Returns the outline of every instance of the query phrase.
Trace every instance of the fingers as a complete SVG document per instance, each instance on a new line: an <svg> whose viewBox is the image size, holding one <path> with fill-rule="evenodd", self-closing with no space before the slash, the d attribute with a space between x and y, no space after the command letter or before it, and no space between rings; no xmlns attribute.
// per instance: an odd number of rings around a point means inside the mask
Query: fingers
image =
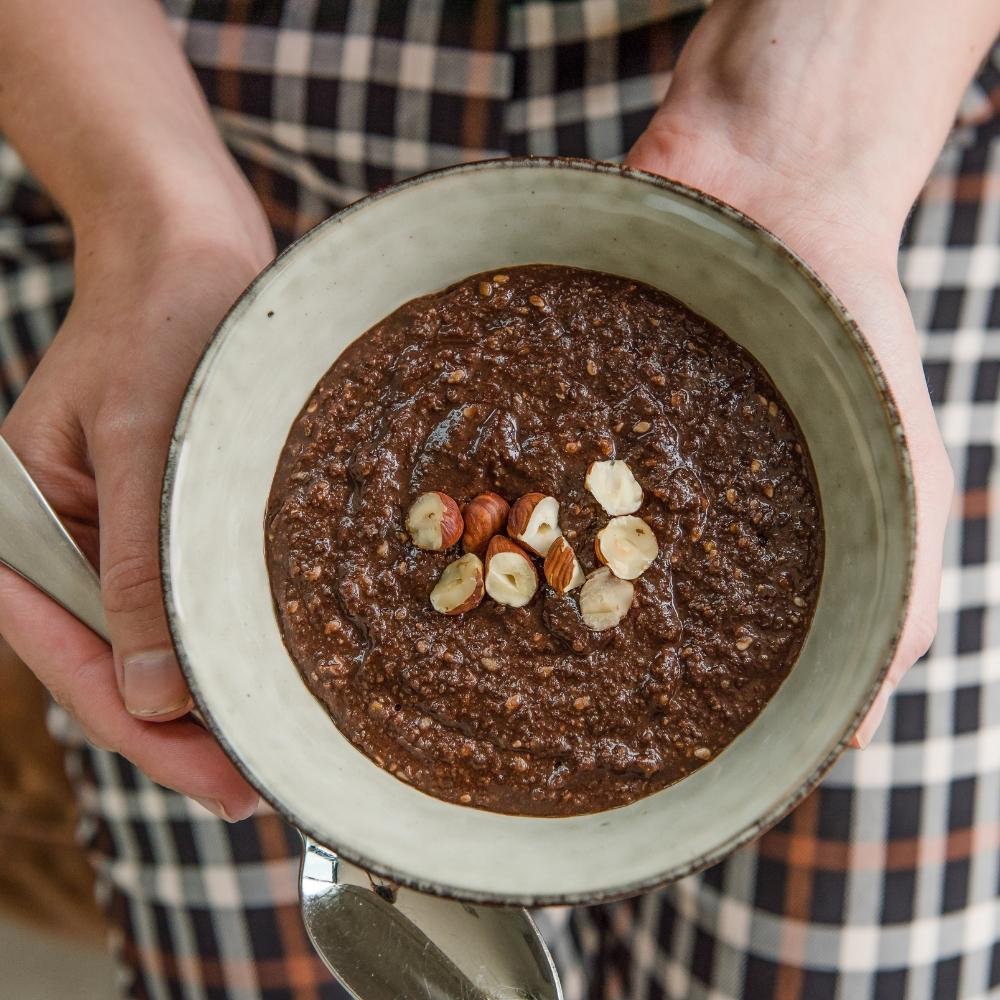
<svg viewBox="0 0 1000 1000"><path fill-rule="evenodd" d="M917 539L912 582L912 592L899 644L888 671L886 680L864 720L850 742L853 747L863 749L869 745L885 714L891 696L907 671L930 647L936 631L939 604L943 544L953 492L953 477L947 458L936 437L926 436L914 441L911 449L917 486Z"/></svg>
<svg viewBox="0 0 1000 1000"><path fill-rule="evenodd" d="M156 782L193 797L224 819L235 820L251 815L258 797L208 732L188 719L155 725L132 716L124 707L117 688L111 653L104 642L28 583L8 571L0 569L0 632L53 695L80 723L90 741L101 748L118 751Z"/></svg>
<svg viewBox="0 0 1000 1000"><path fill-rule="evenodd" d="M115 678L123 701L130 714L149 721L169 721L184 715L193 703L173 651L163 607L158 550L160 490L164 460L173 412L146 395L140 402L124 401L106 410L96 421L89 438L96 478L101 527L100 538L102 591L114 653Z"/></svg>

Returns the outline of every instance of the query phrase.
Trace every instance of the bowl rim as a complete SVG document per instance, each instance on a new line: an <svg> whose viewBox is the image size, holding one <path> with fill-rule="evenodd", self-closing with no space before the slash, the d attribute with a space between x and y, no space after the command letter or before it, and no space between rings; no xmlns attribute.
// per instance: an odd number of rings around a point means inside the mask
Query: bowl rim
<svg viewBox="0 0 1000 1000"><path fill-rule="evenodd" d="M647 892L710 867L753 840L790 813L815 788L842 753L875 700L897 651L912 597L916 542L916 498L909 447L895 399L873 350L853 317L819 275L775 234L738 209L698 188L626 165L584 158L527 156L494 158L457 164L421 173L377 190L333 213L292 242L262 269L228 309L211 334L188 381L172 432L162 481L159 528L160 574L168 627L177 658L203 723L242 775L271 807L302 834L322 844L324 837L276 801L258 781L224 735L202 693L185 649L177 607L174 602L170 560L171 541L170 516L178 467L190 419L212 359L232 316L254 295L259 284L290 254L367 206L414 187L446 178L488 170L519 169L571 170L617 176L697 202L725 218L763 242L806 280L823 303L834 315L875 386L884 417L895 441L896 466L903 483L905 540L907 545L906 578L900 600L896 627L874 683L851 716L839 740L799 786L726 841L688 862L614 888L591 893L519 894L504 897L425 880L406 874L350 848L331 848L347 860L396 883L429 894L479 904L535 906L586 905L609 902Z"/></svg>

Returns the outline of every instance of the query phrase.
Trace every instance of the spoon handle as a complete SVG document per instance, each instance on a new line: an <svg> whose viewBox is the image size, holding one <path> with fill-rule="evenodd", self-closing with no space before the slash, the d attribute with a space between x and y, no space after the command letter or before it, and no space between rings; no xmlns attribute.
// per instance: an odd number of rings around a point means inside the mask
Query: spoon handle
<svg viewBox="0 0 1000 1000"><path fill-rule="evenodd" d="M47 594L104 639L108 640L109 634L101 597L100 582L97 573L65 528L19 459L4 439L0 436L0 562L26 579Z"/></svg>

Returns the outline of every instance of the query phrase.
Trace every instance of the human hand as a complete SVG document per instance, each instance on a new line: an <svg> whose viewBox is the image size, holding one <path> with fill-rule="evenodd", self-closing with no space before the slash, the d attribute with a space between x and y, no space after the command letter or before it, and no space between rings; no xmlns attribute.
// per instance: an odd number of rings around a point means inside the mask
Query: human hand
<svg viewBox="0 0 1000 1000"><path fill-rule="evenodd" d="M172 652L159 583L158 532L160 486L171 430L187 380L215 326L238 295L274 253L264 216L248 189L212 195L207 186L197 212L189 212L179 200L137 216L129 212L100 213L93 228L76 224L76 294L64 325L0 429L88 557L99 567L113 649L23 579L4 570L0 576L0 631L50 692L79 722L91 743L120 752L154 780L191 796L225 819L236 820L251 814L258 798L208 732L187 717L191 698Z"/></svg>
<svg viewBox="0 0 1000 1000"><path fill-rule="evenodd" d="M817 117L819 97L799 90L790 95L777 79L769 88L762 60L718 39L710 24L700 40L696 36L685 50L665 102L627 158L628 165L686 183L731 204L777 235L817 272L846 306L872 347L898 406L911 456L916 493L917 539L911 594L903 631L884 685L851 743L866 747L880 722L892 692L908 668L928 649L936 631L943 537L953 494L953 476L927 393L914 324L897 272L897 248L903 220L919 185L919 171L907 179L892 167L893 148L868 142L862 155L846 121L841 130L830 116ZM749 87L741 67L752 61L757 76Z"/></svg>

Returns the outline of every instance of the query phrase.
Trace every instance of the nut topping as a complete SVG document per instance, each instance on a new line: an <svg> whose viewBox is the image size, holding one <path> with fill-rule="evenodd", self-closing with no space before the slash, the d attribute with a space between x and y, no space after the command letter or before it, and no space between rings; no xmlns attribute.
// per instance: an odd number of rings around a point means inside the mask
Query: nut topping
<svg viewBox="0 0 1000 1000"><path fill-rule="evenodd" d="M429 492L420 495L410 508L406 520L406 527L414 546L427 551L441 551L455 544L463 534L464 526L462 515L455 501L446 494L439 492Z"/></svg>
<svg viewBox="0 0 1000 1000"><path fill-rule="evenodd" d="M614 516L633 513L639 509L643 500L643 491L625 461L613 460L593 462L586 473L585 486L609 515Z"/></svg>
<svg viewBox="0 0 1000 1000"><path fill-rule="evenodd" d="M431 606L438 612L449 615L457 615L473 609L479 605L484 596L484 571L482 561L474 553L469 553L452 562L445 568L430 595Z"/></svg>
<svg viewBox="0 0 1000 1000"><path fill-rule="evenodd" d="M525 606L534 595L538 586L538 574L529 556L520 546L501 535L495 535L487 546L485 564L485 590L493 600L500 604L516 608Z"/></svg>
<svg viewBox="0 0 1000 1000"><path fill-rule="evenodd" d="M580 594L580 608L581 616L586 626L593 631L604 631L614 627L620 623L630 609L634 596L634 587L630 582L618 578L606 567L601 567L587 577Z"/></svg>
<svg viewBox="0 0 1000 1000"><path fill-rule="evenodd" d="M504 498L493 492L486 492L477 496L466 505L463 512L464 520L464 533L462 537L463 551L480 554L484 551L490 539L496 534L502 531L511 507Z"/></svg>
<svg viewBox="0 0 1000 1000"><path fill-rule="evenodd" d="M577 559L573 549L563 536L559 536L554 541L545 558L544 567L545 578L554 591L562 595L582 585L585 580L585 575Z"/></svg>
<svg viewBox="0 0 1000 1000"><path fill-rule="evenodd" d="M555 498L539 493L529 493L521 497L511 508L507 524L508 534L536 554L545 558L554 540L562 534L558 523L559 513L559 503Z"/></svg>
<svg viewBox="0 0 1000 1000"><path fill-rule="evenodd" d="M619 579L632 580L637 578L652 564L658 553L658 544L653 531L645 521L635 516L620 516L612 519L597 535L595 541L595 550L598 560L607 566Z"/></svg>

